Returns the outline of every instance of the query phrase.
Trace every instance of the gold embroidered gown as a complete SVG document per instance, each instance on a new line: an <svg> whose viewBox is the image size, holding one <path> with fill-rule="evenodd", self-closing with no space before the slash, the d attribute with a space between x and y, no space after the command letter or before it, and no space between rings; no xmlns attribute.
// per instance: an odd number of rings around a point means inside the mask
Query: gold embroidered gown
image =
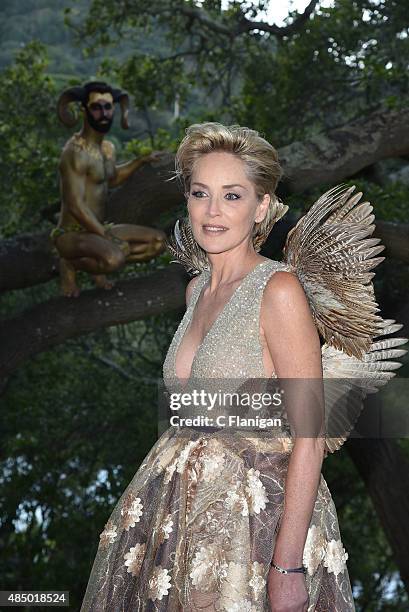
<svg viewBox="0 0 409 612"><path fill-rule="evenodd" d="M247 435L246 431L232 431L226 428L210 430L171 426L161 436L150 451L115 507L102 533L80 612L173 612L203 610L209 612L269 612L266 581L274 551L275 540L283 510L286 476L292 448L292 439ZM310 300L317 324L328 343L322 347L324 376L360 376L387 381L400 364L381 361L406 352L395 348L406 339L372 341L375 336L391 334L402 326L368 315L373 307L373 291L362 272L369 269L368 261L374 253L373 242L363 249L362 227L371 210L365 205L365 215L354 212L361 225L348 224L350 253L346 250L342 223L338 224L343 247L341 260L335 245L334 226L331 227L329 247L326 251L313 245L322 258L311 275L311 263L304 265L303 274L299 273L303 259L295 261L289 248L286 262L263 260L243 279L204 338L194 357L190 379L252 379L265 377L259 333L260 305L266 283L276 270L296 271ZM308 571L305 578L309 597L308 612L350 612L355 610L346 562L348 555L341 541L336 509L322 474L303 553L303 562ZM346 274L349 290L353 285L353 273L358 277L359 301L351 301L345 311L345 323L326 330L319 323L320 306L317 301L324 294L328 299L330 280L315 293L311 291L318 270L323 275L327 269L330 279L338 278L336 264ZM176 352L192 317L197 300L210 277L210 271L203 268L193 288L191 300L170 345L163 367L163 379L169 391L182 390L175 369ZM353 338L354 326L347 327L356 307L360 323L369 321L370 337ZM357 353L358 340L364 342L360 358L334 347L334 336L348 351L349 341ZM327 452L337 450L345 440L350 429L347 425L345 435L327 440ZM340 204L350 210L349 191L332 200L332 210ZM301 232L293 232L293 242L308 235L302 225ZM318 202L319 213L328 204L329 193ZM337 299L328 300L336 306L333 316L343 315ZM336 294L339 287L346 288L338 280L332 287ZM358 230L355 243L351 229ZM327 304L325 314L332 313ZM306 254L307 245L299 253ZM361 247L354 251L357 241ZM350 265L345 265L346 254Z"/></svg>

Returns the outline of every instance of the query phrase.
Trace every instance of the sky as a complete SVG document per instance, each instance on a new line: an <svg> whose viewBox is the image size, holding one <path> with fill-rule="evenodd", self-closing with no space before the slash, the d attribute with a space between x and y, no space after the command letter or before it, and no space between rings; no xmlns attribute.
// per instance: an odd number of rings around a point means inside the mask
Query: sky
<svg viewBox="0 0 409 612"><path fill-rule="evenodd" d="M261 13L259 15L259 19L263 19L272 24L283 25L283 20L288 14L289 10L296 10L303 13L310 0L270 0L269 6L267 14ZM333 2L330 0L321 0L320 5L323 6L330 6ZM227 6L229 2L227 0L223 0L221 5Z"/></svg>

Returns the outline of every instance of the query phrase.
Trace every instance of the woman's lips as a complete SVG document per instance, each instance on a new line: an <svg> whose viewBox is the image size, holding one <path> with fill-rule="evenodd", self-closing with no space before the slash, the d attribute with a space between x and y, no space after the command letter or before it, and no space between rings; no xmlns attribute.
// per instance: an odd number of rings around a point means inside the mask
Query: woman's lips
<svg viewBox="0 0 409 612"><path fill-rule="evenodd" d="M209 235L219 235L223 233L229 229L223 226L213 226L209 224L210 225L204 226L202 226L204 232Z"/></svg>

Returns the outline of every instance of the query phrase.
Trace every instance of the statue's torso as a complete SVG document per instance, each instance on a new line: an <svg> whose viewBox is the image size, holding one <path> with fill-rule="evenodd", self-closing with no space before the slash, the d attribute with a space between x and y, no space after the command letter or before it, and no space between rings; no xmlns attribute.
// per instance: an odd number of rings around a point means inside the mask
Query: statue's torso
<svg viewBox="0 0 409 612"><path fill-rule="evenodd" d="M100 150L95 146L90 144L82 137L75 135L65 144L64 151L67 147L71 149L70 153L74 157L78 175L77 174L78 185L73 184L70 188L78 191L78 196L82 195L87 208L91 210L100 222L104 222L105 214L105 208L108 192L108 182L115 174L115 162L111 152L112 148L111 143L103 142ZM62 179L60 181L61 203L60 226L65 226L77 223L77 219L70 213L70 203L64 188ZM60 168L60 174L64 171Z"/></svg>

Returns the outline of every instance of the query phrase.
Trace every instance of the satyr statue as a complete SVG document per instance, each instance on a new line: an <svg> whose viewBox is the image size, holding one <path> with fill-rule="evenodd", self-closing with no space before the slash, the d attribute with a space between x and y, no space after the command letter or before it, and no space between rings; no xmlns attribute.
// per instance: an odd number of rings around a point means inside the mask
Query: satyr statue
<svg viewBox="0 0 409 612"><path fill-rule="evenodd" d="M163 153L157 152L119 165L115 164L115 146L103 138L113 123L115 106L118 102L122 111L121 126L128 129L128 116L129 99L127 94L104 83L94 81L79 87L69 88L60 95L57 107L58 116L65 125L71 127L76 124L76 117L68 107L71 102L80 102L83 113L83 125L81 131L75 134L66 142L61 155L59 167L60 177L61 207L59 222L50 235L59 257L60 282L63 295L77 297L80 293L76 280L76 270L87 271L93 276L96 286L111 290L114 283L106 278L106 274L120 269L128 262L140 262L150 260L165 249L165 234L160 230L132 224L117 224L105 222L105 206L109 187L119 186L144 164L158 160Z"/></svg>

